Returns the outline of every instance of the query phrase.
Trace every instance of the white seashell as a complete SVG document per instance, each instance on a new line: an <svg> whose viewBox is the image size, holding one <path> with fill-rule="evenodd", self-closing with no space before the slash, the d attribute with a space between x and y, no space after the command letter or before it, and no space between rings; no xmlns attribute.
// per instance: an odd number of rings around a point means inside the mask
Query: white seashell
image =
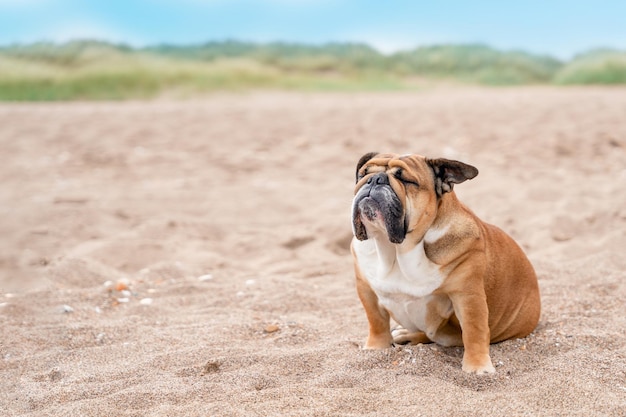
<svg viewBox="0 0 626 417"><path fill-rule="evenodd" d="M199 281L208 281L213 279L213 278L212 274L206 274L199 277L198 278Z"/></svg>

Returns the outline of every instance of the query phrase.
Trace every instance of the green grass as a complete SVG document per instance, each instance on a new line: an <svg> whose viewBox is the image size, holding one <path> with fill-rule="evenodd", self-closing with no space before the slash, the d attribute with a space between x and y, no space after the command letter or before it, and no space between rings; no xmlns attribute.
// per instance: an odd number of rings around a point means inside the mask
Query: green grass
<svg viewBox="0 0 626 417"><path fill-rule="evenodd" d="M466 82L493 85L533 84L549 82L554 71L559 68L561 64L558 60L548 57L528 54L523 52L501 52L487 46L479 45L444 45L418 48L412 51L398 53L392 57L392 64L403 72L409 74L419 74L432 77L457 79Z"/></svg>
<svg viewBox="0 0 626 417"><path fill-rule="evenodd" d="M216 91L234 91L256 89L281 89L315 91L401 90L418 88L431 83L445 82L493 85L562 84L626 84L626 52L597 50L579 56L566 64L548 56L534 55L519 51L499 51L484 45L444 45L419 48L386 56L364 44L344 43L331 43L323 45L309 45L282 43L259 44L229 41L187 46L162 45L138 49L126 46L94 41L76 41L63 44L40 43L0 48L0 100L9 101L97 100L113 100L154 97L163 94L188 96Z"/></svg>
<svg viewBox="0 0 626 417"><path fill-rule="evenodd" d="M557 73L554 78L554 82L558 84L568 85L605 84L609 85L622 84L626 84L626 52L610 50L596 50L576 57L566 66Z"/></svg>

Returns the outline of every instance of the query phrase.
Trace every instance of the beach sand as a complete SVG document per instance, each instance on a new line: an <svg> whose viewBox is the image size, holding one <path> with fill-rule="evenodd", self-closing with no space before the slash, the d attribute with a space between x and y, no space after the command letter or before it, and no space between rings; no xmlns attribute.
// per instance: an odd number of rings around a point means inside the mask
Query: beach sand
<svg viewBox="0 0 626 417"><path fill-rule="evenodd" d="M391 93L279 93L221 94L198 99L119 102L0 104L0 211L0 414L8 416L514 416L625 416L626 404L626 88L463 88ZM523 247L536 269L541 290L542 314L538 328L527 338L491 345L491 357L498 372L484 377L461 372L462 349L432 345L402 346L380 351L363 351L368 323L355 291L349 243L352 237L350 216L355 164L368 151L411 153L462 160L480 169L478 177L455 187L456 195L480 217L504 229Z"/></svg>

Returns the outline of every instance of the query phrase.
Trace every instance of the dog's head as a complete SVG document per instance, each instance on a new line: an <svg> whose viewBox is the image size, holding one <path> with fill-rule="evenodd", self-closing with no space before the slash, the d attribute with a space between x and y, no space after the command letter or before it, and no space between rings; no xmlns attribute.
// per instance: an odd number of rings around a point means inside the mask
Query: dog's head
<svg viewBox="0 0 626 417"><path fill-rule="evenodd" d="M431 159L418 155L379 154L374 152L363 155L357 164L356 175L356 186L352 209L353 232L357 239L363 240L383 234L393 243L398 244L403 242L408 235L413 234L418 237L417 241L421 240L435 218L440 200L447 193L452 191L454 185L473 178L478 174L478 170L474 167L458 161L443 159Z"/></svg>

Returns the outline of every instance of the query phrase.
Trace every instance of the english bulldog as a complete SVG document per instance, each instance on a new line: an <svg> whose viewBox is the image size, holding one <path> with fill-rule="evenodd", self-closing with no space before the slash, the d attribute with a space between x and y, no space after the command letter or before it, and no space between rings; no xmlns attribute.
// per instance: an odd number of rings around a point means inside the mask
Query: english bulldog
<svg viewBox="0 0 626 417"><path fill-rule="evenodd" d="M369 333L364 349L384 349L396 344L414 344L434 342L443 346L464 346L462 370L469 373L483 374L496 372L489 354L490 343L527 336L537 325L541 310L538 283L533 267L520 247L502 230L481 220L456 197L453 186L477 176L478 170L469 164L447 159L431 159L418 155L380 154L373 152L363 156L357 163L355 195L352 206L352 221L354 237L351 246L356 276L356 287L369 323ZM391 331L390 318L400 325Z"/></svg>

